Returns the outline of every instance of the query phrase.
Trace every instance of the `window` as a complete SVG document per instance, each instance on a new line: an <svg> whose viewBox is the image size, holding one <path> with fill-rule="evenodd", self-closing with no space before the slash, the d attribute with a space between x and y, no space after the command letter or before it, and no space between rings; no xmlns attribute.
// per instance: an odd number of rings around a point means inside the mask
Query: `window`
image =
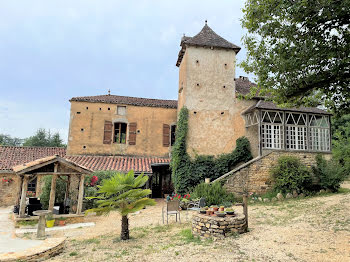
<svg viewBox="0 0 350 262"><path fill-rule="evenodd" d="M176 125L172 125L171 128L171 146L173 146L175 142L175 135L176 129Z"/></svg>
<svg viewBox="0 0 350 262"><path fill-rule="evenodd" d="M36 191L37 178L34 179L28 183L28 186L27 191L33 192L37 192Z"/></svg>
<svg viewBox="0 0 350 262"><path fill-rule="evenodd" d="M276 149L282 149L283 147L283 113L280 112L262 111L262 142L263 148Z"/></svg>
<svg viewBox="0 0 350 262"><path fill-rule="evenodd" d="M306 114L290 113L286 113L286 149L295 150L306 150L307 148L307 130L306 121L307 117Z"/></svg>
<svg viewBox="0 0 350 262"><path fill-rule="evenodd" d="M329 117L327 116L315 115L310 115L309 121L310 129L310 148L311 150L322 151L329 151L330 149L330 134L329 127L330 129L329 121Z"/></svg>
<svg viewBox="0 0 350 262"><path fill-rule="evenodd" d="M114 123L114 136L113 141L114 143L125 144L126 142L126 136L127 124L125 123Z"/></svg>
<svg viewBox="0 0 350 262"><path fill-rule="evenodd" d="M300 150L321 151L331 151L330 138L330 120L329 116L303 113L289 112L269 111L261 111L261 139L263 148L272 149ZM256 121L253 116L253 112L245 115L246 123L246 127L253 125Z"/></svg>
<svg viewBox="0 0 350 262"><path fill-rule="evenodd" d="M117 106L117 114L120 115L126 115L126 106Z"/></svg>

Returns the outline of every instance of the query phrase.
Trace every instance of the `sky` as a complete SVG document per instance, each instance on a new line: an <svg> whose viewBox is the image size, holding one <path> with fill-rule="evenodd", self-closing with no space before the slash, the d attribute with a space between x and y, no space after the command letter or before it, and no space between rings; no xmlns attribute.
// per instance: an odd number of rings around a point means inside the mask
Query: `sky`
<svg viewBox="0 0 350 262"><path fill-rule="evenodd" d="M53 132L59 132L65 141L67 141L69 125L70 98L78 96L88 96L106 94L110 88L111 94L129 96L165 99L177 99L178 69L175 65L180 47L180 40L184 33L188 36L194 36L203 28L205 19L216 33L242 48L237 57L238 62L245 59L246 51L242 43L242 37L246 32L241 25L243 0L198 1L194 0L138 0L121 1L117 0L30 0L18 0L14 1L0 0L0 133L22 138L28 137L34 134L38 128L49 129ZM247 75L241 68L236 67L236 76Z"/></svg>

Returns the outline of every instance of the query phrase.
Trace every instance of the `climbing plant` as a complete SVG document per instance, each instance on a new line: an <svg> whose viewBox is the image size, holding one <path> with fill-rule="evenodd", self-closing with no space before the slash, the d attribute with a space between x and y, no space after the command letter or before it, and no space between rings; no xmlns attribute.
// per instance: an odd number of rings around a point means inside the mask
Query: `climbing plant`
<svg viewBox="0 0 350 262"><path fill-rule="evenodd" d="M221 155L217 157L205 155L196 155L192 160L186 150L186 142L188 130L188 109L184 107L180 110L176 132L176 140L172 150L172 155L171 164L173 182L177 193L186 193L191 188L204 181L204 178L210 178L213 180L232 170L238 163L249 161L252 157L249 140L247 138L243 137L238 138L236 142L236 148L230 153Z"/></svg>

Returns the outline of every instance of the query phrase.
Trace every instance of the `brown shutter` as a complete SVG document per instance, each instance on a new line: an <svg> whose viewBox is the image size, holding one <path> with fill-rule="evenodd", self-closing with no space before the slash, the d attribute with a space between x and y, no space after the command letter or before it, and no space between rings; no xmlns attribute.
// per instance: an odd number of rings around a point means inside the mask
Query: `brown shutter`
<svg viewBox="0 0 350 262"><path fill-rule="evenodd" d="M163 146L165 147L169 147L170 143L170 126L166 124L163 124Z"/></svg>
<svg viewBox="0 0 350 262"><path fill-rule="evenodd" d="M130 123L129 126L129 145L136 145L136 135L137 123Z"/></svg>
<svg viewBox="0 0 350 262"><path fill-rule="evenodd" d="M112 131L113 125L111 121L105 121L104 126L104 133L103 144L111 144L112 140L112 133L113 133Z"/></svg>

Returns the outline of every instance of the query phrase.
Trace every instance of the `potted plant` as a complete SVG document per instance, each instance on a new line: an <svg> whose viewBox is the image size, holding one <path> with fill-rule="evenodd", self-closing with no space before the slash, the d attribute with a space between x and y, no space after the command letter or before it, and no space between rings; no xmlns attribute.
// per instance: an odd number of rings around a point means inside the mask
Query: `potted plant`
<svg viewBox="0 0 350 262"><path fill-rule="evenodd" d="M226 212L222 211L218 211L214 213L219 217L225 217L226 216Z"/></svg>
<svg viewBox="0 0 350 262"><path fill-rule="evenodd" d="M52 214L48 214L46 218L46 226L49 228L54 226L55 219L54 219Z"/></svg>
<svg viewBox="0 0 350 262"><path fill-rule="evenodd" d="M66 218L62 217L60 217L59 219L58 217L58 222L59 226L65 226L66 222Z"/></svg>
<svg viewBox="0 0 350 262"><path fill-rule="evenodd" d="M224 206L220 206L219 211L224 211Z"/></svg>
<svg viewBox="0 0 350 262"><path fill-rule="evenodd" d="M200 208L200 209L199 213L202 214L206 214L206 210L204 208Z"/></svg>
<svg viewBox="0 0 350 262"><path fill-rule="evenodd" d="M234 215L234 210L231 208L227 208L226 211L227 214L230 215Z"/></svg>
<svg viewBox="0 0 350 262"><path fill-rule="evenodd" d="M210 207L212 208L214 212L217 212L219 208L218 206L214 205Z"/></svg>
<svg viewBox="0 0 350 262"><path fill-rule="evenodd" d="M205 206L204 209L207 210L210 208L207 206Z"/></svg>

